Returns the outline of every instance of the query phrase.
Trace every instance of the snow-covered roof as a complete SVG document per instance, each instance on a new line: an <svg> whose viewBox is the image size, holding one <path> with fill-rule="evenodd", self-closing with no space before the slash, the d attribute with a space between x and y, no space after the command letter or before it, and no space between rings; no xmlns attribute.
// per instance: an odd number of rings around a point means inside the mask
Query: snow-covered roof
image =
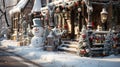
<svg viewBox="0 0 120 67"><path fill-rule="evenodd" d="M12 8L9 12L10 16L11 15L17 12L21 12L21 9L23 9L29 0L20 0L17 5Z"/></svg>
<svg viewBox="0 0 120 67"><path fill-rule="evenodd" d="M40 12L42 7L41 4L41 0L35 0L34 3L33 7L31 11L31 13L36 12Z"/></svg>
<svg viewBox="0 0 120 67"><path fill-rule="evenodd" d="M55 0L54 2L50 2L49 5L61 6L65 4L63 4L64 2L69 4L69 5L75 2L72 0ZM46 11L49 10L48 6L44 6L46 7L41 7L41 9L42 15L45 15Z"/></svg>
<svg viewBox="0 0 120 67"><path fill-rule="evenodd" d="M47 7L42 7L41 4L41 0L35 0L33 7L31 11L31 13L36 12L40 12L45 10L49 8L46 6ZM57 0L59 1L55 1L48 4L56 4L54 5L61 3L63 1L61 0Z"/></svg>
<svg viewBox="0 0 120 67"><path fill-rule="evenodd" d="M52 4L57 5L63 3L64 2L68 2L73 0L57 0L51 3Z"/></svg>

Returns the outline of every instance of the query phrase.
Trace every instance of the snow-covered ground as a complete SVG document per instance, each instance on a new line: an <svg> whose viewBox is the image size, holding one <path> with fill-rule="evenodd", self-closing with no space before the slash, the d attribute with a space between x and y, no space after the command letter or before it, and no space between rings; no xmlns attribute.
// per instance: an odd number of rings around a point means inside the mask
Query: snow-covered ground
<svg viewBox="0 0 120 67"><path fill-rule="evenodd" d="M15 52L17 54L23 57L33 61L43 66L44 67L120 67L120 55L114 56L116 55L112 55L105 57L93 57L95 58L87 57L81 57L74 54L72 54L64 52L51 52L42 50L41 46L40 48L36 48L28 46L22 46L20 47L16 46L14 42L9 40L9 41L4 40L2 41L1 42L1 47L9 48L9 51Z"/></svg>

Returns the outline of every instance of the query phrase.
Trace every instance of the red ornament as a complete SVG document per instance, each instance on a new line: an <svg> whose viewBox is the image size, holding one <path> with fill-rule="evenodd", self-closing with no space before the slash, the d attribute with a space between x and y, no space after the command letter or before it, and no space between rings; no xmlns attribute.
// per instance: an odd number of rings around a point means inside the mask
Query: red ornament
<svg viewBox="0 0 120 67"><path fill-rule="evenodd" d="M103 37L103 40L105 40L105 37Z"/></svg>
<svg viewBox="0 0 120 67"><path fill-rule="evenodd" d="M86 35L84 34L82 34L82 38L86 38Z"/></svg>
<svg viewBox="0 0 120 67"><path fill-rule="evenodd" d="M81 49L83 50L80 50L80 54L86 54L86 50L85 49Z"/></svg>
<svg viewBox="0 0 120 67"><path fill-rule="evenodd" d="M65 23L64 27L67 31L68 28L68 25L66 24Z"/></svg>
<svg viewBox="0 0 120 67"><path fill-rule="evenodd" d="M45 20L48 20L48 18L45 18Z"/></svg>
<svg viewBox="0 0 120 67"><path fill-rule="evenodd" d="M76 2L74 3L76 7L77 6L79 5L79 2Z"/></svg>
<svg viewBox="0 0 120 67"><path fill-rule="evenodd" d="M89 39L92 41L93 41L94 37L92 35Z"/></svg>
<svg viewBox="0 0 120 67"><path fill-rule="evenodd" d="M116 41L119 39L117 37L113 37L113 40Z"/></svg>
<svg viewBox="0 0 120 67"><path fill-rule="evenodd" d="M96 40L99 40L101 38L97 37L96 36Z"/></svg>

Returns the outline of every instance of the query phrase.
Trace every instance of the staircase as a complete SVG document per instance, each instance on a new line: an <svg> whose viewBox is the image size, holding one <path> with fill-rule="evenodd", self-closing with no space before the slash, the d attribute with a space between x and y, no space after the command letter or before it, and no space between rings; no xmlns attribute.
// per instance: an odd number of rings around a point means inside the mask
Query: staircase
<svg viewBox="0 0 120 67"><path fill-rule="evenodd" d="M78 42L77 41L69 40L62 40L62 44L58 47L58 51L62 51L72 53L76 53L78 48Z"/></svg>
<svg viewBox="0 0 120 67"><path fill-rule="evenodd" d="M91 52L93 56L105 55L104 54L105 47L104 49L104 47L105 43L94 43L91 47Z"/></svg>

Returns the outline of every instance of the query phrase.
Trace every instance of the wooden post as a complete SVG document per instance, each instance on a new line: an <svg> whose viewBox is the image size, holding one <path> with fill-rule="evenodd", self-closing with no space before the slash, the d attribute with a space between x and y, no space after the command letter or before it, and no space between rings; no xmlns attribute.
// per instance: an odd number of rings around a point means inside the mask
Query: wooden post
<svg viewBox="0 0 120 67"><path fill-rule="evenodd" d="M75 15L74 11L74 7L71 11L71 39L74 39L75 32L74 29L75 25L74 27L74 22L75 18L73 17L75 17L74 13Z"/></svg>

